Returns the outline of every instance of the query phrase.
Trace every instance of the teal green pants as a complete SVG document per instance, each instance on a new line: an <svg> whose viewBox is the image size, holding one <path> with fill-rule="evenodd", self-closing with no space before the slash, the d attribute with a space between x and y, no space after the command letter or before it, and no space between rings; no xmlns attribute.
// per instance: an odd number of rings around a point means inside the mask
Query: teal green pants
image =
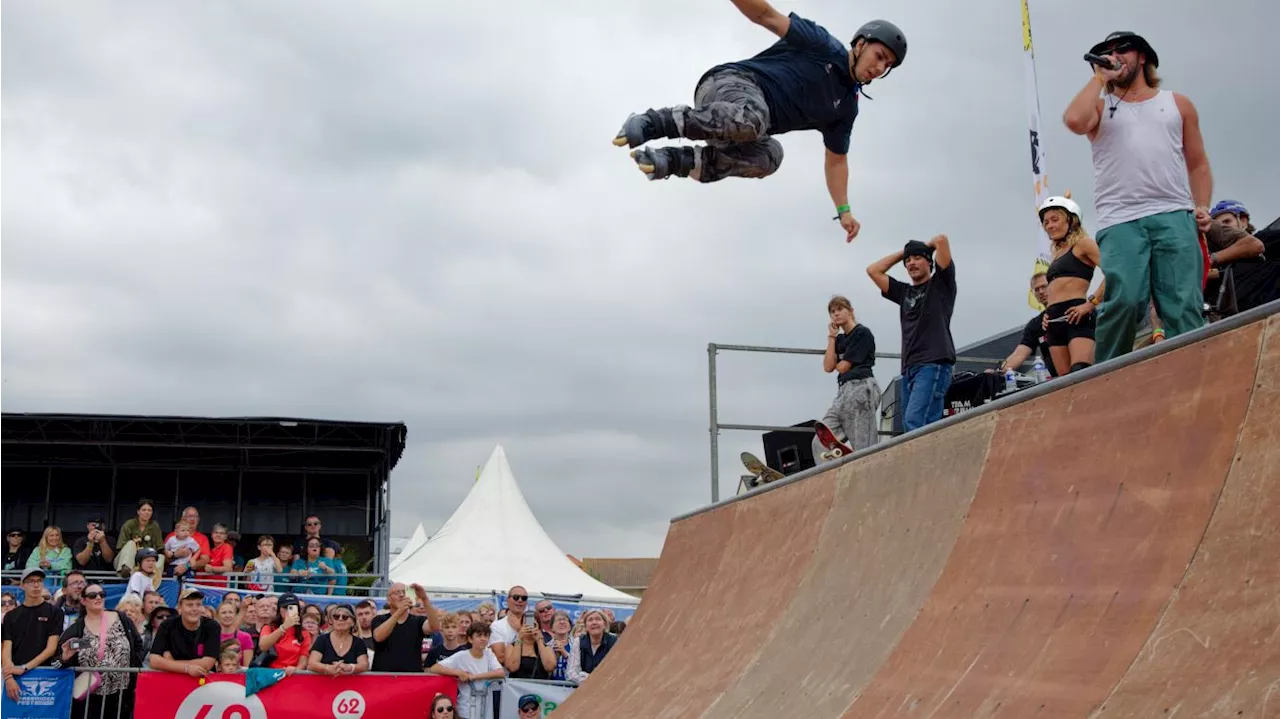
<svg viewBox="0 0 1280 719"><path fill-rule="evenodd" d="M1096 330L1095 362L1101 362L1132 352L1136 332L1152 299L1169 338L1204 326L1202 292L1203 262L1193 213L1189 211L1174 211L1149 216L1101 230L1097 236L1106 285L1104 299L1099 308Z"/></svg>

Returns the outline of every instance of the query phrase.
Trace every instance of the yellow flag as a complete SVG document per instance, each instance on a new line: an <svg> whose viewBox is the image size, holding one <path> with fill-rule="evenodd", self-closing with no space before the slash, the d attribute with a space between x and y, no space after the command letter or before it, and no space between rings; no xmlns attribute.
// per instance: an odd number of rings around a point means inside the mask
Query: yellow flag
<svg viewBox="0 0 1280 719"><path fill-rule="evenodd" d="M1036 211L1048 195L1045 155L1040 142L1040 112L1028 0L1021 0L1022 26L1026 92L1028 111L1032 177L1034 192L1034 207ZM1033 275L1047 271L1051 257L1049 237L1039 228L1040 248L1033 267ZM1035 297L1034 293L1028 289L1027 299L1029 306L1038 311L1045 309ZM1036 225L1039 229L1038 215Z"/></svg>

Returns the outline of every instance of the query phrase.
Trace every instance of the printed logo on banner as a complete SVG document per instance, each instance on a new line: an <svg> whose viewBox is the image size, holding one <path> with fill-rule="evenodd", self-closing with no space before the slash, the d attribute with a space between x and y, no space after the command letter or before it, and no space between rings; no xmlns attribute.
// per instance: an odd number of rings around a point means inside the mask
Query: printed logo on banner
<svg viewBox="0 0 1280 719"><path fill-rule="evenodd" d="M71 713L73 673L68 669L36 668L14 678L18 685L20 697L16 702L10 699L7 693L0 693L0 717L19 719L53 719L57 717L66 717Z"/></svg>
<svg viewBox="0 0 1280 719"><path fill-rule="evenodd" d="M200 687L188 694L175 713L174 719L268 719L267 711L260 698L253 696L246 697L244 686L233 682L213 682Z"/></svg>
<svg viewBox="0 0 1280 719"><path fill-rule="evenodd" d="M345 690L336 696L332 705L332 711L334 719L361 719L365 713L366 703L362 694L354 690Z"/></svg>

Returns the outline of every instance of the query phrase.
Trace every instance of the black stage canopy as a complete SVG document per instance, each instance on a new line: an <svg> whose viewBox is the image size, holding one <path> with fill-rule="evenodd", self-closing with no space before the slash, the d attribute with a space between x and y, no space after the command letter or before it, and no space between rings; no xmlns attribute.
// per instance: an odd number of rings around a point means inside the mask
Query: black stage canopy
<svg viewBox="0 0 1280 719"><path fill-rule="evenodd" d="M153 499L156 519L168 531L186 505L195 505L201 513L200 530L206 533L219 521L244 535L236 553L246 558L256 555L256 535L271 534L279 541L301 535L303 519L310 513L322 517L325 535L360 547L360 555L371 556L384 545L390 473L403 454L407 426L401 423L350 422L288 418L230 418L4 413L2 419L3 526L30 532L27 546L33 546L44 525L59 525L69 545L85 532L85 523L97 512L105 516L111 534L135 514L138 498Z"/></svg>

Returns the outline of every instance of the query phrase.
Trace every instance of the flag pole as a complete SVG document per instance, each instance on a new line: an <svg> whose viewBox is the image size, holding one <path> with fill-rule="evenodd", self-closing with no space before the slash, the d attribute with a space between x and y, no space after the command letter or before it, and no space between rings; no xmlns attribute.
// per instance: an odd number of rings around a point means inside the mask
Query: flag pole
<svg viewBox="0 0 1280 719"><path fill-rule="evenodd" d="M1020 0L1021 6L1026 94L1027 99L1032 178L1034 194L1034 206L1037 210L1048 195L1045 155L1041 141L1041 123L1038 90L1028 0ZM1038 253L1034 263L1033 274L1047 271L1051 259L1050 240L1037 220L1040 239ZM1029 288L1027 298L1029 306L1038 311L1045 309Z"/></svg>

